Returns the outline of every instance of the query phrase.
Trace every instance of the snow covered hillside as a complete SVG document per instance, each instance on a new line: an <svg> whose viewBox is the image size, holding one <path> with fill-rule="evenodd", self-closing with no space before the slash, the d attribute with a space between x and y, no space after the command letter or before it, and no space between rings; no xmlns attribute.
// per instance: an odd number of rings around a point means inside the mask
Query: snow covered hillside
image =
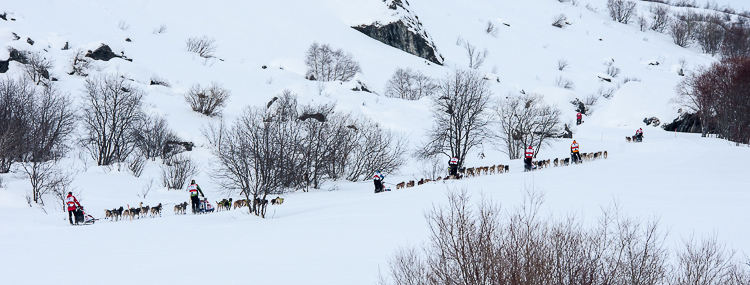
<svg viewBox="0 0 750 285"><path fill-rule="evenodd" d="M166 207L161 217L115 222L100 220L93 226L71 227L54 196L45 197L46 207L28 204L29 181L20 170L0 175L0 272L7 284L212 284L216 283L295 284L371 284L388 271L387 259L401 246L424 244L429 234L423 213L447 201L446 192L467 189L473 198L489 197L509 209L522 202L522 191L530 186L546 193L545 212L573 213L591 223L599 216L600 208L616 201L631 217L659 217L670 246L693 234L700 237L714 233L742 255L750 255L750 209L749 148L697 134L672 133L644 124L643 118L656 117L666 124L679 116L673 101L681 67L690 70L717 60L696 47L684 48L674 45L670 36L611 21L604 0L579 0L577 5L551 0L411 0L408 7L444 59L443 66L376 41L351 27L393 21L406 12L395 13L381 0L280 0L276 1L112 0L6 1L0 2L0 14L6 12L7 21L0 20L0 62L11 58L8 48L39 53L55 63L49 74L58 80L55 84L81 102L86 78L70 74L70 61L78 50L93 50L106 43L119 58L96 62L91 74L119 73L146 91L146 113L164 115L181 140L194 142L196 147L186 154L198 162L201 172L195 177L212 204L227 197L210 172L212 155L200 129L221 119L194 113L182 97L192 85L218 82L232 92L222 118L231 123L248 106L263 106L286 89L298 95L301 103L335 103L337 109L370 118L384 127L404 134L413 148L423 143L432 121L429 97L414 101L383 97L385 86L397 68L411 68L439 80L458 68L468 68L467 43L488 54L479 71L489 79L494 98L522 92L539 94L562 110L563 123L570 125L583 152L608 151L608 159L524 173L521 160L510 160L489 140L466 157L466 166L511 165L509 173L427 184L373 195L372 180L356 183L343 180L323 183L321 189L286 194L284 205L271 205L264 220L241 209L198 216L173 214L173 205L189 199L186 191L169 191L161 186L160 161L149 162L139 179L118 166L100 167L82 150L72 151L61 163L76 174L73 184L80 201L93 216L104 218L103 209L163 203ZM319 82L306 80L305 52L314 41L350 52L363 70L355 77L374 92L353 91L354 82ZM185 50L186 39L204 36L216 39L215 58L204 58ZM412 159L397 173L387 173L385 181L393 184L422 178L417 160ZM570 101L589 96L599 98L583 125L575 127L575 110ZM539 159L567 158L571 139L559 139L539 152ZM4 77L23 77L22 64L11 60ZM646 133L644 143L628 143L623 139L642 127ZM750 9L744 0L721 1L739 11ZM562 13L568 22L562 29L550 25ZM647 14L651 3L638 1L638 11ZM620 71L616 77L606 73L612 66ZM565 89L558 83L568 81L572 85ZM149 84L156 79L169 86ZM146 196L142 190L154 185Z"/></svg>

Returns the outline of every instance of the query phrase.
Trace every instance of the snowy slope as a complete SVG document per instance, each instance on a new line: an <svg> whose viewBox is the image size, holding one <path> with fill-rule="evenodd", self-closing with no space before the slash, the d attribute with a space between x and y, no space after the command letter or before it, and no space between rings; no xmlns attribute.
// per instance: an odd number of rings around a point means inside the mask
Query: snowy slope
<svg viewBox="0 0 750 285"><path fill-rule="evenodd" d="M84 78L67 75L69 61L76 48L93 49L104 43L133 59L133 63L118 59L99 63L102 72L121 72L147 90L148 111L164 115L182 139L196 142L197 148L188 154L200 162L203 170L196 178L212 202L225 197L208 173L210 156L199 128L214 120L191 112L181 95L194 83L222 82L233 94L223 116L230 121L246 106L264 104L286 88L298 94L301 102L336 103L340 109L370 117L387 127L405 133L414 146L424 140L425 129L430 126L429 100L407 101L352 90L336 82L321 85L305 80L304 53L312 42L326 43L352 53L364 72L357 77L380 94L396 67L409 67L438 78L469 63L461 43L466 41L490 53L480 73L494 73L501 80L490 85L497 98L521 91L539 93L562 109L566 123L573 123L574 111L569 101L615 86L628 76L642 81L625 83L610 99L601 98L584 125L573 129L583 151L609 151L609 159L566 168L553 168L531 173L520 173L521 161L510 161L489 142L468 157L468 166L511 164L511 173L426 185L373 196L371 183L330 182L315 192L287 194L285 204L271 207L266 220L237 211L202 216L174 216L172 205L187 200L187 193L159 188L159 162L149 163L140 179L114 169L92 166L73 153L62 163L80 171L74 183L83 204L95 217L103 216L102 209L123 206L166 204L163 217L129 222L100 221L94 226L70 227L50 196L45 211L27 206L24 196L30 186L20 173L2 175L8 186L0 192L0 272L10 284L124 284L128 283L195 284L203 283L312 284L373 284L379 272L387 273L387 259L399 246L423 244L428 234L422 213L446 200L445 192L466 188L475 197L487 195L509 208L521 202L521 191L530 184L546 192L548 210L595 219L601 206L618 201L631 216L660 217L664 228L670 230L669 244L687 235L715 232L736 249L750 254L750 224L747 220L750 182L746 177L750 148L736 147L725 141L647 127L643 144L626 144L623 138L643 126L642 118L655 116L667 123L677 116L673 88L681 78L676 71L682 58L691 69L716 60L694 48L685 49L674 45L668 35L638 31L637 26L615 23L606 15L605 0L582 1L578 7L552 0L498 1L409 0L410 5L446 60L441 67L366 37L350 26L392 19L381 0L235 1L118 0L105 2L90 0L28 0L0 2L0 9L17 21L0 22L0 45L40 52L57 62L53 73L62 89L79 96ZM218 60L205 60L184 50L186 38L205 35L216 39ZM539 153L540 158L567 157L570 140L561 140ZM398 173L388 174L390 184L421 177L414 162ZM612 83L602 81L608 62L623 71ZM561 29L551 26L553 16L564 13L571 24ZM85 273L67 280L74 256ZM571 90L555 87L557 77L569 78L576 86ZM152 76L166 79L172 87L147 85ZM155 188L144 200L138 196L153 177ZM498 28L496 37L483 31L489 21ZM19 65L13 61L8 76L20 76ZM560 58L571 64L562 72L556 68ZM740 11L745 1L724 1ZM164 34L152 33L163 24L168 28ZM645 12L648 4L639 1L639 9ZM25 42L28 36L36 42L32 47ZM61 51L67 41L73 49ZM130 28L118 29L120 21ZM11 32L22 38L14 42Z"/></svg>

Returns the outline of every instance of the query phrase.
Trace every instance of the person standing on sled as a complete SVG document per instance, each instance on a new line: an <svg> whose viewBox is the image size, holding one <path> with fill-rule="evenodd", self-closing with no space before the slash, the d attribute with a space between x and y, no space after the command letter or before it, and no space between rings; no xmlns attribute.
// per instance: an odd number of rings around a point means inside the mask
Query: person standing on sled
<svg viewBox="0 0 750 285"><path fill-rule="evenodd" d="M383 191L383 182L384 176L380 171L376 171L376 172L373 177L373 179L375 187L375 193L379 193Z"/></svg>
<svg viewBox="0 0 750 285"><path fill-rule="evenodd" d="M534 155L534 151L532 146L530 146L526 149L525 154L525 160L524 158L525 166L525 172L527 171L531 171L532 169L532 159Z"/></svg>
<svg viewBox="0 0 750 285"><path fill-rule="evenodd" d="M68 194L66 198L66 202L67 208L69 215L69 220L71 225L74 225L74 212L77 211L77 207L80 207L81 205L73 195L72 192L68 192Z"/></svg>
<svg viewBox="0 0 750 285"><path fill-rule="evenodd" d="M454 157L449 161L450 173L449 175L453 177L454 179L458 179L458 165L459 161L457 157Z"/></svg>
<svg viewBox="0 0 750 285"><path fill-rule="evenodd" d="M202 191L195 181L196 180L192 180L190 186L189 184L188 190L190 193L191 200L192 206L192 211L194 215L198 212L200 200L198 196L199 192L201 196L205 198L204 193L203 195Z"/></svg>
<svg viewBox="0 0 750 285"><path fill-rule="evenodd" d="M636 142L641 142L643 137L643 133L642 128L639 128L636 132L635 134Z"/></svg>
<svg viewBox="0 0 750 285"><path fill-rule="evenodd" d="M574 140L572 144L571 145L571 155L573 162L577 164L581 162L581 159L579 151L579 144Z"/></svg>
<svg viewBox="0 0 750 285"><path fill-rule="evenodd" d="M582 113L580 112L578 112L576 116L577 120L576 123L577 121L577 125L580 125L582 122Z"/></svg>

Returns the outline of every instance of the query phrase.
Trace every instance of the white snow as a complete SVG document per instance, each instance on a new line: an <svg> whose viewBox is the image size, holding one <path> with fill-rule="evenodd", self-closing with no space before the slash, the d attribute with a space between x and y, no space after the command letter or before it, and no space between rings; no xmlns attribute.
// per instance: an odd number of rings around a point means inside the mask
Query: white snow
<svg viewBox="0 0 750 285"><path fill-rule="evenodd" d="M286 88L299 95L301 103L336 103L339 109L366 116L407 136L412 146L421 143L431 122L428 98L412 102L351 90L349 85L336 82L321 84L305 80L304 53L314 40L352 53L364 72L356 77L380 94L396 67L409 67L437 78L469 63L459 39L490 52L481 74L494 73L501 81L489 83L496 98L520 92L537 93L563 110L565 124L575 123L571 100L593 94L600 88L613 88L627 76L642 80L625 84L609 99L600 98L592 114L573 130L583 152L608 150L609 158L575 166L522 173L521 161L511 161L489 142L469 155L467 166L510 164L511 173L431 184L374 195L372 183L328 182L319 191L289 193L283 205L269 207L267 220L237 210L198 216L172 214L173 204L189 200L186 192L161 189L159 161L149 163L140 179L118 169L93 166L72 153L62 162L69 170L79 170L74 185L85 208L96 217L103 217L103 210L123 206L166 204L163 217L115 222L101 220L92 226L72 227L52 196L45 196L46 213L37 206L29 207L24 197L31 186L20 172L1 175L7 186L0 191L0 271L6 284L238 284L371 284L388 271L387 259L398 247L425 243L429 235L423 214L433 206L446 203L446 192L467 189L475 199L485 194L507 208L520 204L523 189L532 185L546 193L548 212L574 213L586 220L596 219L600 207L616 201L633 217L659 217L672 245L693 232L698 236L715 232L732 247L750 255L750 223L747 219L750 181L747 177L750 148L694 134L672 133L644 125L643 118L655 116L667 124L677 117L677 106L670 103L680 78L675 68L683 58L691 69L716 61L695 47L685 49L674 45L668 35L638 31L637 26L615 23L606 16L605 0L581 0L578 6L551 0L497 1L410 0L411 7L445 58L445 66L438 66L369 38L349 27L378 20L386 23L393 16L380 0L234 1L60 0L25 0L4 2L0 8L17 21L0 21L0 45L42 53L56 62L53 72L61 89L79 97L85 78L67 75L69 61L76 49L90 50L103 43L133 59L133 63L118 59L97 63L102 72L122 72L147 91L148 111L164 115L180 137L198 145L189 155L201 163L202 172L195 178L213 203L227 196L210 177L210 157L199 128L216 119L197 115L182 101L182 94L194 83L220 82L233 92L223 117L231 122L246 106L264 104ZM216 59L207 61L184 50L186 38L205 35L217 39ZM415 161L397 173L388 173L385 182L393 183L422 178ZM539 153L540 159L567 157L570 140L560 140ZM610 83L599 80L610 61L623 72ZM561 29L551 26L553 16L564 12L572 24ZM644 127L645 141L639 144L624 142L638 127ZM576 86L571 91L554 86L558 76L572 80ZM173 87L147 86L153 76L167 80ZM155 187L144 200L138 196L153 177ZM497 38L483 31L489 20L498 28ZM21 76L20 65L12 61L7 76ZM557 61L563 57L571 65L563 71L557 70ZM739 11L747 1L723 0ZM151 33L163 23L168 28L164 34ZM130 26L126 31L117 28L122 20ZM32 47L26 43L27 36L36 42ZM60 50L68 41L72 50ZM3 47L0 60L9 56ZM12 31L22 38L13 42ZM638 2L643 13L647 3ZM587 3L598 11L585 9Z"/></svg>

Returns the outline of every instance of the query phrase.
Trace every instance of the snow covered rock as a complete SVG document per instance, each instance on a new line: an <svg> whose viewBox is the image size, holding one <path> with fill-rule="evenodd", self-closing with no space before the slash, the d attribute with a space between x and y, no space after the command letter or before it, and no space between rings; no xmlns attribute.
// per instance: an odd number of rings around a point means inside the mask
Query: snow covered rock
<svg viewBox="0 0 750 285"><path fill-rule="evenodd" d="M430 61L439 65L443 65L444 59L439 53L436 46L430 36L424 29L418 18L413 12L408 9L409 5L407 0L383 0L384 2L392 12L390 16L391 21L384 24L378 21L371 24L365 24L352 27L370 37L386 44Z"/></svg>

